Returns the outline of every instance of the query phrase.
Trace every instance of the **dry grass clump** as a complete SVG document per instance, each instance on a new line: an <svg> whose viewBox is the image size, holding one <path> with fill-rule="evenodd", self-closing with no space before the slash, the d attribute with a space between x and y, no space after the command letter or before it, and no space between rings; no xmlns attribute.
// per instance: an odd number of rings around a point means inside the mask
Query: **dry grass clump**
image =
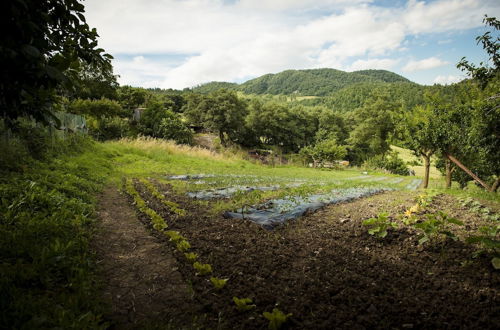
<svg viewBox="0 0 500 330"><path fill-rule="evenodd" d="M184 155L201 158L206 158L220 160L240 160L242 156L237 153L233 153L228 150L222 153L196 146L192 146L180 144L176 144L174 141L170 140L159 139L151 137L140 136L134 139L128 138L122 138L117 142L123 145L148 151L156 151L161 150L173 155Z"/></svg>

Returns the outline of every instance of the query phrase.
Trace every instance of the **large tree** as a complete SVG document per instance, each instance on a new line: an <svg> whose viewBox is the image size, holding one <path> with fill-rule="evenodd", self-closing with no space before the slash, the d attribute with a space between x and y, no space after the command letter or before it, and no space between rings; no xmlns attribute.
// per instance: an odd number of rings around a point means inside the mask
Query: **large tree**
<svg viewBox="0 0 500 330"><path fill-rule="evenodd" d="M0 41L0 114L10 125L20 116L30 116L41 121L46 121L51 114L51 109L56 91L62 88L71 88L83 62L95 70L110 70L112 57L96 46L98 35L96 30L89 27L85 20L84 13L84 7L78 0L16 0L16 1L0 1L0 27L2 34Z"/></svg>
<svg viewBox="0 0 500 330"><path fill-rule="evenodd" d="M218 133L221 143L226 146L227 140L235 140L240 130L245 124L244 120L247 113L247 107L245 101L239 98L235 92L222 89L211 93L207 96L200 95L195 97L188 97L188 102L186 114L192 123L198 123L209 129Z"/></svg>
<svg viewBox="0 0 500 330"><path fill-rule="evenodd" d="M353 113L352 118L353 128L347 141L349 145L349 157L352 162L359 165L369 158L379 154L384 154L390 150L390 140L394 134L395 128L394 118L401 106L395 102L391 101L387 94L378 94L367 100L364 105Z"/></svg>

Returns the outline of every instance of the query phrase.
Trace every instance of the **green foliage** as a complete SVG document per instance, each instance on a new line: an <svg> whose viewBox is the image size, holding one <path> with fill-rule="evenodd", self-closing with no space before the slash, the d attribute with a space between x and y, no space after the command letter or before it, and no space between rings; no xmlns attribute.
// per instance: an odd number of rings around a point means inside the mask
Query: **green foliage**
<svg viewBox="0 0 500 330"><path fill-rule="evenodd" d="M168 109L165 109L163 104L156 102L149 105L143 113L140 120L139 130L142 134L158 138L173 140L182 144L191 144L193 140L193 136L191 131L182 121L179 115Z"/></svg>
<svg viewBox="0 0 500 330"><path fill-rule="evenodd" d="M288 318L292 316L294 314L288 313L290 314L285 314L277 308L274 308L272 312L273 313L265 312L263 314L264 317L269 320L268 328L271 330L276 330L280 329L282 325L286 322Z"/></svg>
<svg viewBox="0 0 500 330"><path fill-rule="evenodd" d="M196 261L196 262L193 263L193 266L197 271L196 275L205 275L211 273L212 273L212 268L210 264L202 264Z"/></svg>
<svg viewBox="0 0 500 330"><path fill-rule="evenodd" d="M184 252L190 249L191 247L190 243L186 240L180 240L182 241L178 241L176 245L177 250L181 252Z"/></svg>
<svg viewBox="0 0 500 330"><path fill-rule="evenodd" d="M168 238L169 236L169 240L177 244L178 243L182 241L186 240L178 231L168 230L170 231L165 231L164 233Z"/></svg>
<svg viewBox="0 0 500 330"><path fill-rule="evenodd" d="M365 160L378 154L383 154L390 150L390 139L394 135L395 129L395 115L401 106L389 99L387 95L376 95L372 98L366 101L363 107L358 109L352 114L354 126L347 141L349 145L349 160L356 164L362 164Z"/></svg>
<svg viewBox="0 0 500 330"><path fill-rule="evenodd" d="M268 74L248 81L240 85L238 88L248 94L285 94L290 95L294 93L301 95L310 95L323 96L328 95L350 85L363 82L407 81L406 79L391 72L380 70L354 72L350 73L333 69L312 69L308 70L288 70L275 74Z"/></svg>
<svg viewBox="0 0 500 330"><path fill-rule="evenodd" d="M130 136L131 134L130 129L130 125L129 120L117 116L113 117L107 117L95 118L88 116L87 119L87 124L88 130L90 135L97 140L102 141L118 139Z"/></svg>
<svg viewBox="0 0 500 330"><path fill-rule="evenodd" d="M221 290L226 284L228 280L229 279L220 279L216 277L212 277L211 276L210 281L217 290Z"/></svg>
<svg viewBox="0 0 500 330"><path fill-rule="evenodd" d="M72 76L78 71L80 62L91 63L94 71L112 71L110 55L104 54L104 50L97 47L97 31L90 28L85 21L84 12L84 6L76 0L26 0L9 2L2 7L3 29L10 32L3 35L1 44L0 61L2 66L0 88L0 101L1 117L6 118L9 125L20 116L31 116L38 121L47 122L51 116L52 106L55 99L56 91L63 88L70 89L76 79Z"/></svg>
<svg viewBox="0 0 500 330"><path fill-rule="evenodd" d="M125 179L125 190L133 199L136 206L140 212L146 215L150 218L152 225L155 230L162 231L169 227L168 226L164 219L159 215L152 209L148 207L146 203L135 189L133 181L130 179Z"/></svg>
<svg viewBox="0 0 500 330"><path fill-rule="evenodd" d="M324 140L317 143L313 146L302 148L300 152L308 157L312 158L314 162L333 162L337 160L342 160L347 154L347 150L345 146L338 146L336 140L332 139L327 139L329 140Z"/></svg>
<svg viewBox="0 0 500 330"><path fill-rule="evenodd" d="M196 253L190 252L184 254L187 260L194 263L197 260L198 256Z"/></svg>
<svg viewBox="0 0 500 330"><path fill-rule="evenodd" d="M297 151L302 147L312 143L314 135L317 129L317 124L313 115L301 108L290 108L288 105L275 102L263 102L254 98L249 105L249 113L245 120L246 126L255 137L257 141L261 141L265 145L272 145L277 146L285 152Z"/></svg>
<svg viewBox="0 0 500 330"><path fill-rule="evenodd" d="M409 175L409 169L401 158L399 158L398 153L394 151L395 152L389 152L388 156L384 155L377 155L365 161L364 166L374 169L381 169L386 170L393 174L404 175Z"/></svg>
<svg viewBox="0 0 500 330"><path fill-rule="evenodd" d="M237 309L240 311L247 311L255 308L257 306L254 304L252 304L252 299L248 298L241 298L233 297L233 301L236 305Z"/></svg>
<svg viewBox="0 0 500 330"><path fill-rule="evenodd" d="M171 201L168 201L164 195L160 192L158 190L155 185L150 182L149 180L145 179L141 178L143 179L139 179L139 180L148 190L154 197L161 201L164 205L168 207L170 211L180 216L184 216L186 215L186 211L184 209L180 208L179 204L176 203Z"/></svg>
<svg viewBox="0 0 500 330"><path fill-rule="evenodd" d="M217 82L213 81L215 82L210 82L199 85L192 88L190 89L194 92L202 94L207 94L215 92L221 89L232 90L237 90L238 88L238 84L234 83L226 82Z"/></svg>
<svg viewBox="0 0 500 330"><path fill-rule="evenodd" d="M145 104L148 97L148 94L146 90L142 88L133 87L129 86L120 86L117 91L117 95L118 101L124 109L132 110L142 106Z"/></svg>
<svg viewBox="0 0 500 330"><path fill-rule="evenodd" d="M492 265L496 270L500 269L500 241L499 237L500 231L500 225L494 226L485 226L480 228L481 235L476 235L468 237L466 241L472 244L477 244L483 248L478 252L480 253L484 252L489 254L491 257L491 261Z"/></svg>
<svg viewBox="0 0 500 330"><path fill-rule="evenodd" d="M387 236L387 229L392 228L396 229L398 227L397 223L389 220L389 215L386 213L381 213L376 217L367 219L363 221L363 225L369 227L368 232L370 235L374 235L380 238L383 238Z"/></svg>
<svg viewBox="0 0 500 330"><path fill-rule="evenodd" d="M118 116L125 117L128 115L117 101L102 98L102 99L93 100L87 99L77 99L71 102L68 108L68 112L76 114L90 116L95 118L112 117Z"/></svg>
<svg viewBox="0 0 500 330"><path fill-rule="evenodd" d="M40 161L34 160L20 172L11 172L7 175L0 175L0 274L0 329L81 328L106 328L101 317L103 307L96 285L95 262L94 256L89 252L96 201L95 196L106 181L111 171L110 156L98 145L86 142L75 147L71 141L55 139L61 151L65 150L66 155Z"/></svg>
<svg viewBox="0 0 500 330"><path fill-rule="evenodd" d="M419 240L419 244L424 244L424 243L435 239L442 235L453 239L454 240L458 239L454 233L449 229L449 224L462 225L464 224L457 219L450 217L445 213L439 210L436 214L426 214L427 220L414 224L414 227L422 231L422 235Z"/></svg>
<svg viewBox="0 0 500 330"><path fill-rule="evenodd" d="M226 136L231 140L235 140L239 131L244 125L244 120L247 110L245 102L239 98L235 92L222 89L217 91L213 92L206 96L201 95L188 99L188 104L185 113L192 123L198 123L202 125L206 128L218 132L222 145L226 145Z"/></svg>
<svg viewBox="0 0 500 330"><path fill-rule="evenodd" d="M493 31L486 31L483 35L476 38L478 44L481 43L484 49L489 56L489 60L485 62L482 62L477 66L468 62L464 56L458 64L457 67L479 82L481 88L485 88L491 80L498 76L500 69L500 56L499 52L500 48L500 38L498 34L500 30L500 21L494 17L489 17L486 15L482 22L493 29ZM489 66L490 62L493 66ZM496 37L493 35L497 34Z"/></svg>

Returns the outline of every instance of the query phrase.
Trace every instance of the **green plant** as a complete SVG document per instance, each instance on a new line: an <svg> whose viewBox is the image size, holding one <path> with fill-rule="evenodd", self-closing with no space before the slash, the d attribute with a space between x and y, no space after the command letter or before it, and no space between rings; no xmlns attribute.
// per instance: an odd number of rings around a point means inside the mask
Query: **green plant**
<svg viewBox="0 0 500 330"><path fill-rule="evenodd" d="M241 298L233 297L233 300L236 305L237 309L240 311L247 311L255 308L257 306L254 304L252 304L252 299L248 298Z"/></svg>
<svg viewBox="0 0 500 330"><path fill-rule="evenodd" d="M179 204L176 203L171 201L168 201L164 195L160 192L158 190L149 180L142 178L138 180L148 189L148 190L154 197L161 201L164 205L168 207L170 211L180 216L184 216L186 215L186 211L184 209L180 208Z"/></svg>
<svg viewBox="0 0 500 330"><path fill-rule="evenodd" d="M462 225L464 224L461 221L455 218L449 217L445 212L439 211L434 214L426 214L427 220L414 224L414 227L422 231L422 235L419 240L419 244L422 244L440 236L441 234L454 240L458 239L454 233L449 230L449 224Z"/></svg>
<svg viewBox="0 0 500 330"><path fill-rule="evenodd" d="M178 231L168 230L170 231L165 231L164 233L168 238L169 236L169 240L175 243L177 243L181 241L185 240L185 236L184 238Z"/></svg>
<svg viewBox="0 0 500 330"><path fill-rule="evenodd" d="M186 240L182 240L178 242L177 241L176 247L178 251L183 252L184 252L191 248L191 247L190 243Z"/></svg>
<svg viewBox="0 0 500 330"><path fill-rule="evenodd" d="M283 312L276 308L274 308L272 312L273 313L265 312L263 314L264 317L269 320L269 323L268 328L272 330L276 330L280 329L283 324L287 321L287 319L293 315L292 313L286 314L283 313Z"/></svg>
<svg viewBox="0 0 500 330"><path fill-rule="evenodd" d="M387 236L387 229L392 228L396 229L398 226L396 222L390 221L387 213L381 213L376 217L368 219L363 221L363 225L369 227L368 232L370 235L374 235L378 237L383 238Z"/></svg>
<svg viewBox="0 0 500 330"><path fill-rule="evenodd" d="M142 198L136 190L134 186L133 180L126 178L125 181L125 190L133 199L136 206L140 212L147 215L151 220L154 229L161 231L165 230L168 226L164 219L153 210L147 206L146 202Z"/></svg>
<svg viewBox="0 0 500 330"><path fill-rule="evenodd" d="M191 262L195 262L198 256L196 253L190 252L184 254L187 260Z"/></svg>
<svg viewBox="0 0 500 330"><path fill-rule="evenodd" d="M210 281L214 286L215 288L219 290L223 288L226 284L228 280L229 279L220 279L216 277L212 277L211 276Z"/></svg>
<svg viewBox="0 0 500 330"><path fill-rule="evenodd" d="M485 226L480 228L481 235L470 236L466 240L468 243L481 245L483 249L476 254L485 253L491 255L491 262L492 266L496 269L500 269L500 239L497 237L500 233L500 224L495 226Z"/></svg>
<svg viewBox="0 0 500 330"><path fill-rule="evenodd" d="M208 274L212 272L212 268L210 264L202 264L196 261L196 262L193 263L193 266L197 271L196 275L204 275Z"/></svg>

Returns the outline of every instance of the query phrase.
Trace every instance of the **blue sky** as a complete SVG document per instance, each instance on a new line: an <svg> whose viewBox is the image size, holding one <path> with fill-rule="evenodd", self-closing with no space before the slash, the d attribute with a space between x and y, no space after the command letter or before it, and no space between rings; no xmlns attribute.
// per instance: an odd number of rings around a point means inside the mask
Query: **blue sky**
<svg viewBox="0 0 500 330"><path fill-rule="evenodd" d="M475 38L486 31L481 20L485 15L500 17L500 0L374 1L366 0L186 0L85 0L87 22L98 30L101 46L115 57L113 64L120 83L136 86L180 89L211 81L241 82L268 73L276 73L287 69L332 68L348 71L367 69L385 69L395 72L421 84L452 83L464 78L463 73L456 69L457 62L464 56L475 63L487 60L481 47L476 44Z"/></svg>

